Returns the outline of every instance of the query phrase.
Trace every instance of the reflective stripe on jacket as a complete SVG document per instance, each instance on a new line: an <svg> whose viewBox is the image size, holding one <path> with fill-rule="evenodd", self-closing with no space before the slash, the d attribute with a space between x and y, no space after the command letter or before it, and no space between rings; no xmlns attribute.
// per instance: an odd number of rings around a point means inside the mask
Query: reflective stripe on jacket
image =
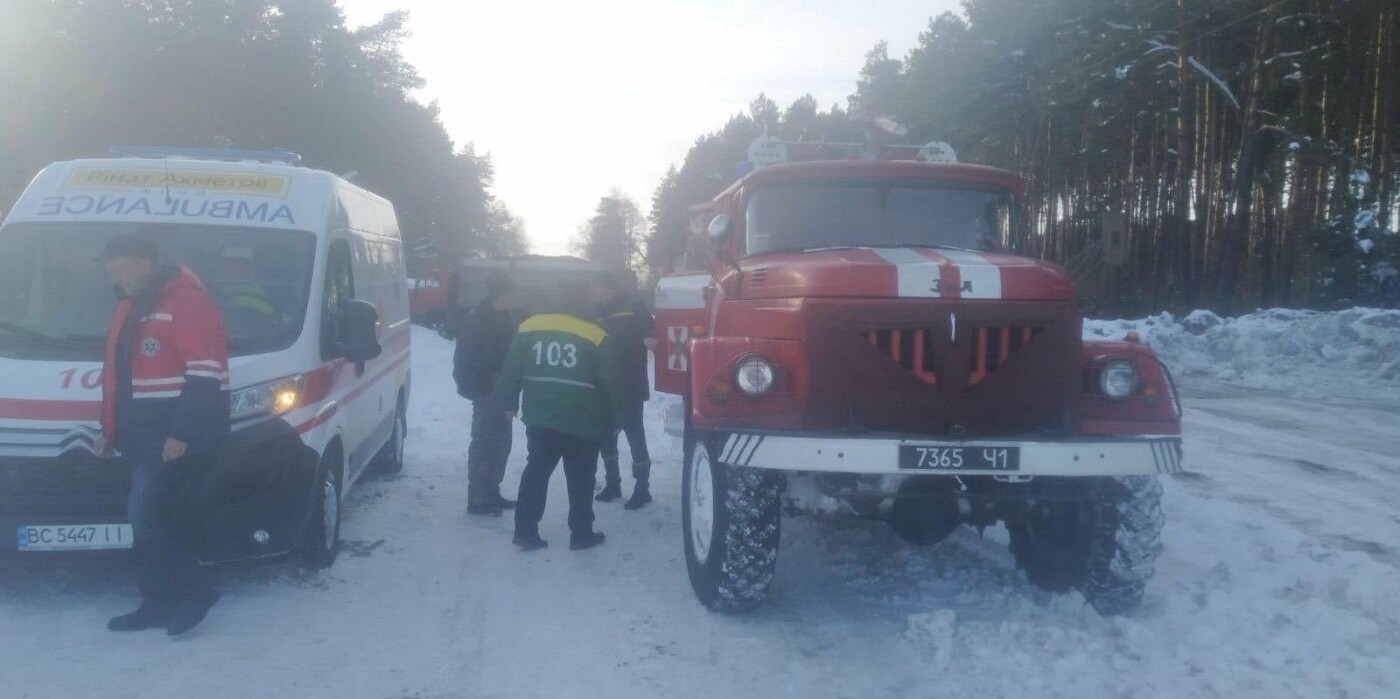
<svg viewBox="0 0 1400 699"><path fill-rule="evenodd" d="M173 436L196 450L212 447L229 433L228 354L226 333L220 311L209 298L201 281L186 267L158 269L150 291L135 298L124 298L118 303L109 328L103 374L103 429L108 441L124 451L137 446L148 448Z"/></svg>
<svg viewBox="0 0 1400 699"><path fill-rule="evenodd" d="M497 382L495 396L497 404L507 410L522 405L521 418L528 426L547 428L587 440L600 441L610 438L621 423L627 405L614 341L596 324L573 316L558 314L541 314L524 321L510 346L503 370Z"/></svg>
<svg viewBox="0 0 1400 699"><path fill-rule="evenodd" d="M645 402L650 396L648 350L644 341L652 335L653 318L648 308L640 302L623 294L619 294L613 303L603 308L599 323L616 342L624 385L624 394L630 401Z"/></svg>

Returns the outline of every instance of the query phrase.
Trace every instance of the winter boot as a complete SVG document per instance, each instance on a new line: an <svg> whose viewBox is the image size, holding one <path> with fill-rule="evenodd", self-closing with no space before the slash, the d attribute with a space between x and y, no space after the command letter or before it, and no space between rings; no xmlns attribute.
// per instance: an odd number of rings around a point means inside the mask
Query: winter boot
<svg viewBox="0 0 1400 699"><path fill-rule="evenodd" d="M112 618L107 624L108 630L121 632L140 631L167 626L174 614L174 608L158 605L145 601L136 611Z"/></svg>
<svg viewBox="0 0 1400 699"><path fill-rule="evenodd" d="M547 547L548 543L540 537L537 531L533 532L518 532L514 535L513 544L519 547L523 551L532 551L542 549Z"/></svg>
<svg viewBox="0 0 1400 699"><path fill-rule="evenodd" d="M570 550L576 551L583 550L595 547L603 543L605 539L605 535L600 532L590 532L583 534L575 534L571 536Z"/></svg>
<svg viewBox="0 0 1400 699"><path fill-rule="evenodd" d="M601 492L594 498L599 502L612 502L620 499L622 495L619 481L609 480Z"/></svg>
<svg viewBox="0 0 1400 699"><path fill-rule="evenodd" d="M500 517L503 513L502 507L494 503L477 503L468 506L467 511L469 515L489 517Z"/></svg>
<svg viewBox="0 0 1400 699"><path fill-rule="evenodd" d="M508 499L498 493L497 493L494 499L494 504L503 510L513 510L516 506L516 501Z"/></svg>
<svg viewBox="0 0 1400 699"><path fill-rule="evenodd" d="M652 498L649 491L649 479L651 467L651 460L634 461L632 467L632 474L635 482L633 494L625 505L627 510L638 510L651 502Z"/></svg>
<svg viewBox="0 0 1400 699"><path fill-rule="evenodd" d="M503 509L495 500L500 497L498 493L493 491L484 497L480 490L474 491L469 487L467 513L470 515L490 517L498 517L502 515Z"/></svg>
<svg viewBox="0 0 1400 699"><path fill-rule="evenodd" d="M167 627L167 634L172 637L181 635L191 630L200 624L206 617L208 612L219 599L219 593L211 589L190 595L179 603Z"/></svg>
<svg viewBox="0 0 1400 699"><path fill-rule="evenodd" d="M624 506L626 510L638 510L652 502L652 498L649 492L649 484L644 481L640 481L635 484L633 493Z"/></svg>

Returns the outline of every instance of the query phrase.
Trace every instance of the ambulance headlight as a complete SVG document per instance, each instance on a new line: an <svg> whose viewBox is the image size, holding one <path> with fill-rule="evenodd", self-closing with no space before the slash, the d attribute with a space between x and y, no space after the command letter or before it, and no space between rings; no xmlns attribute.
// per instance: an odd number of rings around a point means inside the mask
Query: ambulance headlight
<svg viewBox="0 0 1400 699"><path fill-rule="evenodd" d="M1114 359L1104 364L1099 375L1099 387L1103 394L1114 400L1122 400L1133 394L1138 386L1140 379L1137 369L1132 363L1121 359Z"/></svg>
<svg viewBox="0 0 1400 699"><path fill-rule="evenodd" d="M299 375L264 383L235 391L230 396L231 420L238 421L268 415L278 416L285 415L300 405L305 382L304 376Z"/></svg>
<svg viewBox="0 0 1400 699"><path fill-rule="evenodd" d="M774 384L775 372L770 362L760 356L749 356L740 361L735 371L735 384L743 394L754 397L760 396L769 392Z"/></svg>

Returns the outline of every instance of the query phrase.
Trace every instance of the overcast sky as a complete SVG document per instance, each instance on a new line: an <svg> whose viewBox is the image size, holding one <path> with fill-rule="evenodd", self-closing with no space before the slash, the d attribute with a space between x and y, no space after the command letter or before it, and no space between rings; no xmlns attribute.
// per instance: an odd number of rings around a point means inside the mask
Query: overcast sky
<svg viewBox="0 0 1400 699"><path fill-rule="evenodd" d="M876 0L860 3L843 0L639 0L549 1L341 0L351 27L371 23L390 10L409 9L411 36L405 54L428 83L418 97L439 102L445 127L458 143L472 142L495 158L497 195L525 222L535 253L563 254L601 195L618 186L646 211L654 189L670 164L679 164L696 137L717 129L763 91L784 107L805 93L812 93L824 109L851 94L865 53L881 40L889 41L891 56L903 57L934 15L959 8L957 0Z"/></svg>

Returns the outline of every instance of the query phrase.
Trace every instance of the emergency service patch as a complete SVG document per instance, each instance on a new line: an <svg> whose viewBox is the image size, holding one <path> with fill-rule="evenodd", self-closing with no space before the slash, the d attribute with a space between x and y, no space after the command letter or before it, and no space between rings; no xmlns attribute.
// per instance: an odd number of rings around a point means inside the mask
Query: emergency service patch
<svg viewBox="0 0 1400 699"><path fill-rule="evenodd" d="M161 345L159 341L153 337L148 337L142 340L141 346L141 350L143 354L149 357L155 357L160 353Z"/></svg>

